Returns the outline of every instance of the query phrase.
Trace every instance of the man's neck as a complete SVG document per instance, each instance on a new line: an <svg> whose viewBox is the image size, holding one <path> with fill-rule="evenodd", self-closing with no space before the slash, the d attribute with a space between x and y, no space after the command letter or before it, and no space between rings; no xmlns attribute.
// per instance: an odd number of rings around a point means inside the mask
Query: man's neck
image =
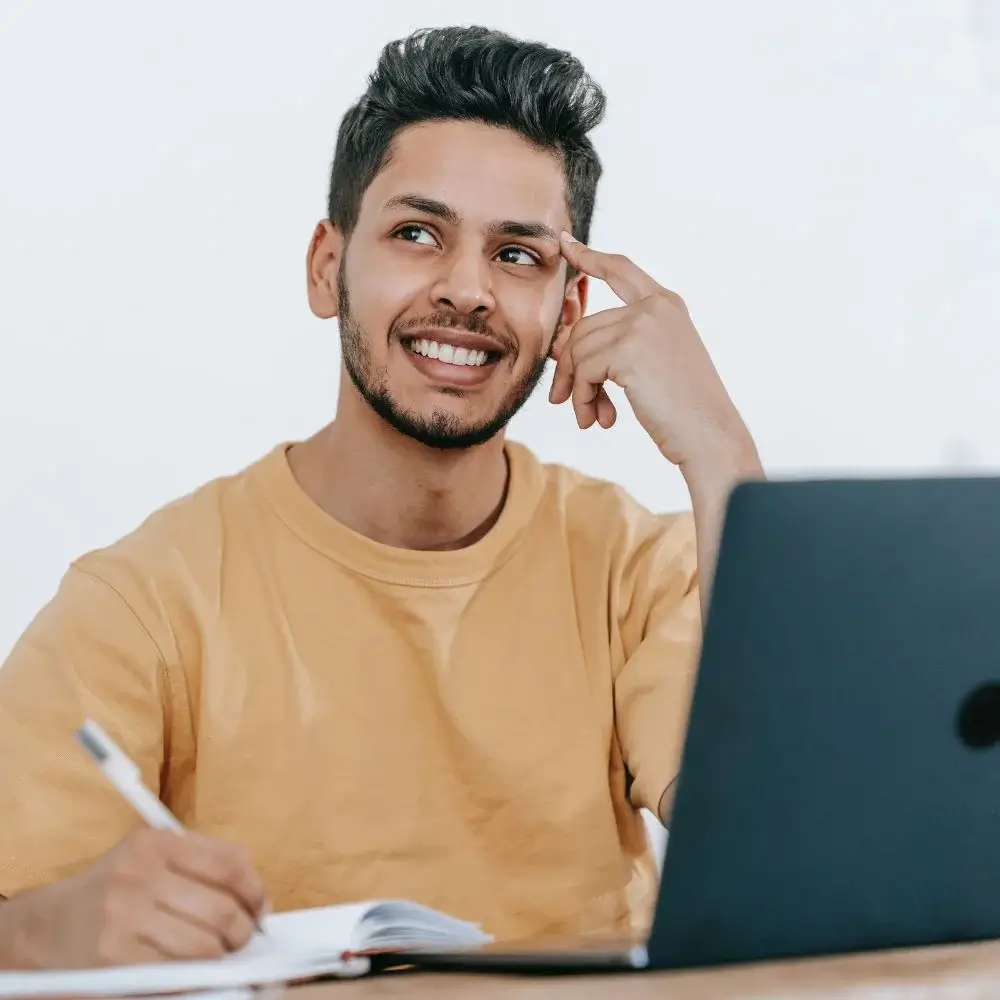
<svg viewBox="0 0 1000 1000"><path fill-rule="evenodd" d="M421 550L459 549L476 542L493 526L502 508L506 493L508 473L502 435L472 449L434 450L400 434L358 400L367 413L352 412L346 420L342 406L336 420L310 439L290 449L289 460L294 476L311 499L340 523L373 540L390 546Z"/></svg>

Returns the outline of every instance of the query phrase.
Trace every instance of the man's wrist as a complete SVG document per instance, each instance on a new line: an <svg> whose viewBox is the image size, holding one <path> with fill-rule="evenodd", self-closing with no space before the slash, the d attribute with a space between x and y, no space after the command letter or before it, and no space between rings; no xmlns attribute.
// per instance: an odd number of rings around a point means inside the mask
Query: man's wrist
<svg viewBox="0 0 1000 1000"><path fill-rule="evenodd" d="M706 443L693 458L681 463L680 470L693 497L697 494L703 497L725 498L733 487L739 482L766 478L756 446L748 430L720 436Z"/></svg>
<svg viewBox="0 0 1000 1000"><path fill-rule="evenodd" d="M48 893L44 887L7 898L0 897L0 970L7 971L38 970L44 966L39 961L31 929L39 903L44 909Z"/></svg>
<svg viewBox="0 0 1000 1000"><path fill-rule="evenodd" d="M2 898L0 902L0 971L11 971L29 968L24 952L25 948L22 906L17 898L12 899Z"/></svg>

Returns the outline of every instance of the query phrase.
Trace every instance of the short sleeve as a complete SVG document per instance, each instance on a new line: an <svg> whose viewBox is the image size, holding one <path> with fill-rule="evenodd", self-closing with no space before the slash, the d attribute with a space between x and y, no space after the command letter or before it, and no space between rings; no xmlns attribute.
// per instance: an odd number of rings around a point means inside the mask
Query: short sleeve
<svg viewBox="0 0 1000 1000"><path fill-rule="evenodd" d="M701 620L694 521L690 515L675 515L658 519L658 525L629 558L622 589L625 598L620 627L624 644L624 661L614 683L616 725L625 765L632 780L630 797L634 805L657 814L661 796L678 774L701 643Z"/></svg>
<svg viewBox="0 0 1000 1000"><path fill-rule="evenodd" d="M156 643L119 593L103 580L75 566L65 576L55 597L34 619L0 670L0 894L6 897L81 872L139 824L139 820L79 746L74 733L87 717L95 719L140 767L147 786L158 791L164 750L166 692L164 671Z"/></svg>

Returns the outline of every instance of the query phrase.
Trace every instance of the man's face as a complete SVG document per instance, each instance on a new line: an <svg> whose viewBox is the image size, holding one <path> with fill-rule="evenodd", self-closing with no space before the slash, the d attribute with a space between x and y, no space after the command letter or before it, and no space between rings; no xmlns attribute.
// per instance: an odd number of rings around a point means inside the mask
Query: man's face
<svg viewBox="0 0 1000 1000"><path fill-rule="evenodd" d="M542 375L555 336L580 318L585 291L576 280L566 283L566 265L559 252L558 233L570 229L563 169L557 157L534 147L512 132L478 124L441 121L412 127L397 135L390 161L365 192L357 225L347 246L329 226L316 231L309 270L336 287L335 314L339 317L344 365L355 388L381 417L406 435L435 448L460 448L482 443L500 431L529 397Z"/></svg>

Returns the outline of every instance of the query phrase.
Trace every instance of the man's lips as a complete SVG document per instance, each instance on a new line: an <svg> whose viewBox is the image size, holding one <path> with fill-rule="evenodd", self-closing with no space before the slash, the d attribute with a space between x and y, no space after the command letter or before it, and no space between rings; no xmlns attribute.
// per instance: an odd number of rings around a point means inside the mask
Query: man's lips
<svg viewBox="0 0 1000 1000"><path fill-rule="evenodd" d="M410 363L432 383L442 388L469 389L487 382L496 370L500 359L499 346L493 339L460 330L428 330L415 330L400 338L401 347Z"/></svg>
<svg viewBox="0 0 1000 1000"><path fill-rule="evenodd" d="M453 350L463 349L467 352L479 352L486 355L488 360L495 361L507 352L503 345L493 338L458 328L424 327L405 331L400 338L404 345L411 348L413 344L427 343L437 345L438 349L436 356L440 355L440 348L447 346Z"/></svg>

